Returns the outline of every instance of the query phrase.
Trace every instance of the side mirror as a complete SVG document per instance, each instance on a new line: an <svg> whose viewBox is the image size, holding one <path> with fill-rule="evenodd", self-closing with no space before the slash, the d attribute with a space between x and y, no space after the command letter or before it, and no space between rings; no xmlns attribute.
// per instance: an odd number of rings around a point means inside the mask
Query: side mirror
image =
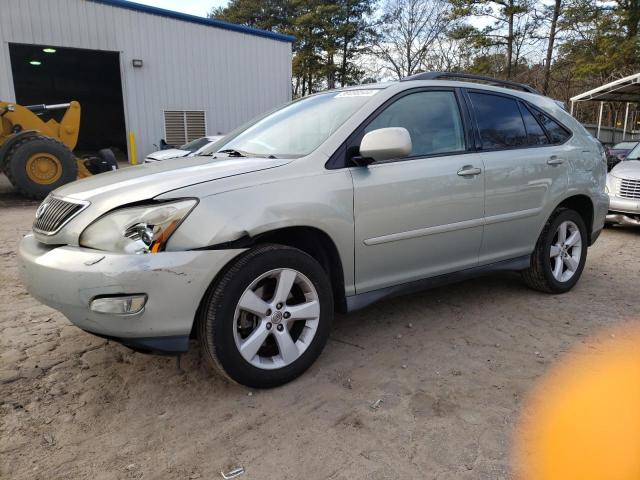
<svg viewBox="0 0 640 480"><path fill-rule="evenodd" d="M360 145L360 159L354 159L356 163L368 165L374 161L378 161L404 157L408 156L412 150L412 143L410 135L406 128L399 127L377 129L367 133L363 138Z"/></svg>

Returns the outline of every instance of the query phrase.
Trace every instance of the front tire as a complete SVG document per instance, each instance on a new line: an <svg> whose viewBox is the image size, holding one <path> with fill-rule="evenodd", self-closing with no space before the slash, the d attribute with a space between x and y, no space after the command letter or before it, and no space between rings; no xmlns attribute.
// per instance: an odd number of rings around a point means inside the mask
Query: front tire
<svg viewBox="0 0 640 480"><path fill-rule="evenodd" d="M328 338L333 316L333 300L331 286L325 271L315 259L300 250L280 245L260 245L244 253L229 266L212 285L205 296L198 321L199 340L206 356L213 366L238 383L255 388L270 388L289 382L303 373L319 356Z"/></svg>
<svg viewBox="0 0 640 480"><path fill-rule="evenodd" d="M523 279L528 286L536 290L548 293L565 293L575 286L580 277L585 265L587 254L587 233L584 221L576 211L568 209L557 209L547 222L538 240L531 258L531 266L522 272Z"/></svg>

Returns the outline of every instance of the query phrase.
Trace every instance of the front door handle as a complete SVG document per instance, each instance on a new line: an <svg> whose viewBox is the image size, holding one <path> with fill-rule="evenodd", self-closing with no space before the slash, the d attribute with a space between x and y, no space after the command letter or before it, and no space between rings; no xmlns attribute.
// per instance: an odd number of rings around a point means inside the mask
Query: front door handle
<svg viewBox="0 0 640 480"><path fill-rule="evenodd" d="M557 157L559 156L553 155L547 161L548 166L549 165L556 166L556 165L560 165L564 163L564 159Z"/></svg>
<svg viewBox="0 0 640 480"><path fill-rule="evenodd" d="M480 168L474 167L471 165L466 165L461 168L461 169L457 171L457 175L460 176L466 177L467 176L473 176L480 175L482 171Z"/></svg>

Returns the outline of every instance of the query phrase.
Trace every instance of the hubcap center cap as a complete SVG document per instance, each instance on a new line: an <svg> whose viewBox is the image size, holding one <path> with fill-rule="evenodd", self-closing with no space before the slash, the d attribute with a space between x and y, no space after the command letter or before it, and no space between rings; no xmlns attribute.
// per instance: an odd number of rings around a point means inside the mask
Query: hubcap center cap
<svg viewBox="0 0 640 480"><path fill-rule="evenodd" d="M283 317L282 313L283 312L277 311L272 315L271 319L272 323L277 324L278 324L282 321Z"/></svg>

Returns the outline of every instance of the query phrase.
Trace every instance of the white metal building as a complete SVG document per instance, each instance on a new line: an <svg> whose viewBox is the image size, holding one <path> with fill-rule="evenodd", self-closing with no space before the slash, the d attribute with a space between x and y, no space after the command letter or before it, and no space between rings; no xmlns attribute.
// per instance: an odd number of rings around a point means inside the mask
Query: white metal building
<svg viewBox="0 0 640 480"><path fill-rule="evenodd" d="M128 132L135 133L138 157L152 151L163 137L168 143L179 144L205 134L226 133L251 118L289 100L291 96L291 47L292 37L120 0L0 0L0 99L24 104L61 103L77 99L82 105L82 122L78 150L89 150L107 147L126 149Z"/></svg>

